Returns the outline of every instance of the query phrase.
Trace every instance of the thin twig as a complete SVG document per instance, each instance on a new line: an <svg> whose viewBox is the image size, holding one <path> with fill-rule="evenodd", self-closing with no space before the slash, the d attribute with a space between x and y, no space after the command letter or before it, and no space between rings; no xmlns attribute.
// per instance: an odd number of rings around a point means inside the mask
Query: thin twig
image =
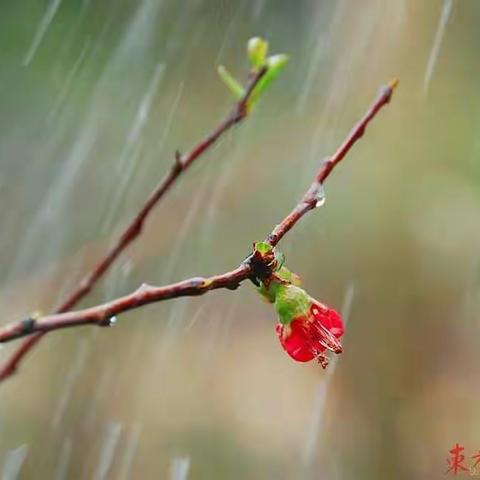
<svg viewBox="0 0 480 480"><path fill-rule="evenodd" d="M7 325L0 330L0 343L9 341L38 332L43 333L54 330L89 324L103 326L109 326L118 314L152 303L178 297L201 295L211 290L223 288L236 289L244 280L255 277L255 267L250 256L235 269L229 272L208 278L196 277L166 286L158 287L147 285L143 285L133 293L94 307L72 312L53 314L34 319L30 318L25 320ZM393 91L398 83L396 79L382 88L377 98L365 115L357 124L337 151L323 162L312 184L295 208L275 228L265 240L274 247L292 227L309 211L315 208L318 201L318 195L323 183L332 171L341 161L356 142L363 136L365 129L381 108L390 101Z"/></svg>
<svg viewBox="0 0 480 480"><path fill-rule="evenodd" d="M319 170L313 182L301 200L290 213L281 223L277 225L268 237L266 241L274 247L292 227L310 210L315 208L319 200L318 196L321 191L323 183L337 164L341 162L346 155L356 142L363 136L367 126L382 107L389 103L394 90L398 84L398 79L394 79L387 85L381 87L378 97L365 114L363 118L356 124L342 144L332 156L328 157L323 161Z"/></svg>
<svg viewBox="0 0 480 480"><path fill-rule="evenodd" d="M172 165L169 171L160 182L144 204L108 252L99 261L90 272L67 298L55 311L60 314L70 310L91 291L98 281L107 271L125 249L140 235L146 219L154 208L176 181L180 175L190 167L192 163L217 141L219 137L236 124L242 121L248 114L248 102L255 87L267 71L267 66L250 75L243 96L235 105L229 114L214 130L187 153L183 155L177 151ZM14 374L23 358L27 355L40 340L44 332L38 329L38 332L27 339L17 348L0 369L0 382Z"/></svg>

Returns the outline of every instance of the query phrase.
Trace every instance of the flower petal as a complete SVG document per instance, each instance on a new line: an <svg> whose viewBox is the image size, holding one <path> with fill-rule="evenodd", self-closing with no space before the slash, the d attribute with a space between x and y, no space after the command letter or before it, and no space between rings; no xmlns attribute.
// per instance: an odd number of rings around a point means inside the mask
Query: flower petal
<svg viewBox="0 0 480 480"><path fill-rule="evenodd" d="M327 306L319 302L313 302L311 308L311 312L315 319L321 322L323 326L329 330L336 338L340 338L344 333L344 325L342 319L338 313L334 309Z"/></svg>
<svg viewBox="0 0 480 480"><path fill-rule="evenodd" d="M315 354L312 349L309 340L306 336L302 327L301 329L301 319L296 319L288 325L276 324L276 331L282 346L289 356L295 360L301 362L307 362L315 358Z"/></svg>

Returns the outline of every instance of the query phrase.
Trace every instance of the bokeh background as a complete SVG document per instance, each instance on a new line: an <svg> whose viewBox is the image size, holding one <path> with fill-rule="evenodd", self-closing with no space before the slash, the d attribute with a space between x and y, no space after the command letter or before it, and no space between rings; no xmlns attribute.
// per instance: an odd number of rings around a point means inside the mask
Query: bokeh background
<svg viewBox="0 0 480 480"><path fill-rule="evenodd" d="M283 352L274 333L275 315L250 286L153 305L120 317L114 329L85 328L51 334L25 362L18 376L0 386L0 470L4 479L325 479L442 478L447 469L448 450L457 442L465 447L466 465L480 448L479 382L480 224L480 62L480 3L476 0L22 0L2 0L0 23L0 322L22 319L34 310L51 311L106 249L170 165L174 150L186 151L225 116L233 100L215 74L220 62L243 79L248 71L244 44L253 34L267 37L274 53L289 52L292 60L253 114L194 165L152 215L142 236L82 305L91 305L129 292L143 282L161 284L192 276L218 273L234 267L301 197L321 159L333 151L374 97L381 84L398 75L402 82L391 104L376 118L365 136L327 182L325 206L309 214L280 244L290 267L301 276L310 294L343 311L348 320L344 354L327 373L314 364L296 364ZM5 345L0 354L4 360L15 345Z"/></svg>

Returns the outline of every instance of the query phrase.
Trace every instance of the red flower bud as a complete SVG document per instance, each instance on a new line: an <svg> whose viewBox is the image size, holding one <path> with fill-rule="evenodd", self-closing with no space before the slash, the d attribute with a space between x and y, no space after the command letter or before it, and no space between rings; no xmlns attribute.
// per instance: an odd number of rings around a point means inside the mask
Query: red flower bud
<svg viewBox="0 0 480 480"><path fill-rule="evenodd" d="M324 354L325 350L329 350L337 354L342 352L342 347L338 339L344 334L344 327L343 322L339 314L333 309L319 302L313 300L310 306L306 313L297 316L288 324L277 324L276 331L282 345L286 352L295 360L301 362L307 362L315 358L321 364L324 369L328 363L327 357Z"/></svg>

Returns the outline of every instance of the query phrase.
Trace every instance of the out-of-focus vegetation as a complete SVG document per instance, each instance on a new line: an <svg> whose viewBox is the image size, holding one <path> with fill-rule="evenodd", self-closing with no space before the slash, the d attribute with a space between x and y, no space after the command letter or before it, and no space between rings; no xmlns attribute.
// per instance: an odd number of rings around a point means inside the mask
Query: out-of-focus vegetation
<svg viewBox="0 0 480 480"><path fill-rule="evenodd" d="M4 0L0 17L0 307L2 323L17 319L34 310L50 311L103 251L171 163L173 151L187 149L217 123L233 101L216 74L217 65L226 63L237 79L246 74L245 41L254 34L268 38L275 50L290 53L290 62L249 118L189 171L154 214L143 235L84 305L127 293L144 280L158 285L192 275L217 273L235 266L291 207L308 184L320 160L334 150L384 82L397 75L402 80L396 96L326 185L327 205L309 215L280 245L288 260L313 296L340 308L347 293L354 291L344 349L327 389L325 410L321 409L326 374L316 365L295 364L281 349L274 331L275 315L250 286L151 306L120 318L116 328L78 330L50 335L28 359L18 376L0 387L0 459L8 463L14 449L26 444L20 478L130 478L157 479L188 466L190 479L439 478L447 469L448 450L458 441L472 454L480 448L480 418L478 414L480 198L479 2L472 0L453 1L435 56L435 35L449 1L398 1L172 0ZM11 351L11 345L2 350L2 359Z"/></svg>

